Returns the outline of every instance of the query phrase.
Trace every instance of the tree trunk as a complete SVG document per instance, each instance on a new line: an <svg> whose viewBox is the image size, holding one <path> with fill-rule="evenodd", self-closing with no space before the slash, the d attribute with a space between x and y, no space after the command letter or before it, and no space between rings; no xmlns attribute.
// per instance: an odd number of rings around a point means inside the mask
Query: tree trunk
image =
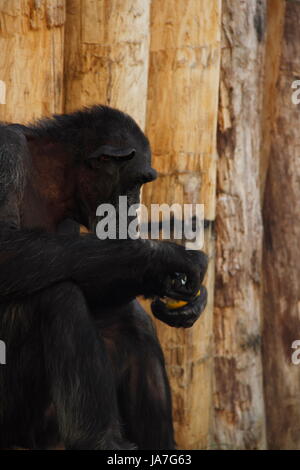
<svg viewBox="0 0 300 470"><path fill-rule="evenodd" d="M265 420L262 377L261 344L261 281L262 227L260 199L260 171L261 121L263 89L264 55L266 36L266 4L260 0L250 0L246 2L234 2L227 0L223 2L222 52L218 142L219 162L218 166L216 231L217 235L216 252L217 261L214 323L215 345L214 404L215 410L213 447L240 449L261 449L265 447Z"/></svg>
<svg viewBox="0 0 300 470"><path fill-rule="evenodd" d="M220 55L220 24L221 2L217 0L208 2L203 0L153 0L151 12L151 43L148 102L147 131L153 150L153 166L159 170L159 179L144 189L144 202L149 206L154 203L180 204L189 203L205 203L205 217L208 221L205 250L210 256L210 263L207 281L209 296L208 305L200 320L189 330L173 329L157 321L159 336L164 349L173 394L174 414L177 441L179 448L193 449L206 448L208 444L211 415L212 371L212 320L214 273L214 241L212 232L215 213L216 147L216 134Z"/></svg>
<svg viewBox="0 0 300 470"><path fill-rule="evenodd" d="M67 19L65 41L66 45L65 64L65 105L66 111L71 111L87 105L104 104L121 109L131 115L144 128L145 122L148 70L150 0L87 0L83 2L79 0L67 0Z"/></svg>
<svg viewBox="0 0 300 470"><path fill-rule="evenodd" d="M300 449L300 396L299 392L300 380L300 366L292 364L292 343L300 338L299 318L300 312L300 168L299 160L300 138L299 116L300 106L292 103L292 82L300 77L300 2L287 2L284 30L283 52L280 65L280 76L277 88L277 116L272 141L269 170L267 180L264 204L264 224L265 228L264 249L264 334L263 338L264 354L264 372L268 441L270 449Z"/></svg>
<svg viewBox="0 0 300 470"><path fill-rule="evenodd" d="M0 0L0 80L5 83L6 92L4 97L4 88L2 84L2 102L7 103L0 105L0 120L25 122L46 115L62 111L63 81L63 57L65 10L65 0Z"/></svg>
<svg viewBox="0 0 300 470"><path fill-rule="evenodd" d="M265 66L264 93L262 115L262 134L260 164L260 190L262 204L264 194L266 178L269 162L271 143L271 138L275 119L277 96L278 91L277 86L282 49L284 19L286 2L281 0L267 0L267 29Z"/></svg>

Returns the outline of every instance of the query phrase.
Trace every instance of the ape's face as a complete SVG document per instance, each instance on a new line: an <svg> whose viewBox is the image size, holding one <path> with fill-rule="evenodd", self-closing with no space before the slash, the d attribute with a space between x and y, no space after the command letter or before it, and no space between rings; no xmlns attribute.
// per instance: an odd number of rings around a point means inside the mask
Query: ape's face
<svg viewBox="0 0 300 470"><path fill-rule="evenodd" d="M94 129L85 131L84 139L86 143L77 172L77 205L80 209L80 223L87 225L90 230L94 230L96 222L96 210L100 204L107 203L113 204L118 211L119 196L127 196L127 206L139 203L141 186L156 179L156 172L151 166L151 150L147 139L137 126L130 121L132 127L120 126L120 122L110 123L110 128L103 132L103 122L98 134Z"/></svg>

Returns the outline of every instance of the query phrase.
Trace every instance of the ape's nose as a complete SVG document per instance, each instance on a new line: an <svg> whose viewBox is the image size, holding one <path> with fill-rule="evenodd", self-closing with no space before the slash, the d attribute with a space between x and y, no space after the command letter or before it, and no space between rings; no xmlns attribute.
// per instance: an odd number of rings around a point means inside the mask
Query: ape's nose
<svg viewBox="0 0 300 470"><path fill-rule="evenodd" d="M151 168L148 173L146 177L147 179L146 183L147 182L151 182L157 179L157 171L153 168Z"/></svg>

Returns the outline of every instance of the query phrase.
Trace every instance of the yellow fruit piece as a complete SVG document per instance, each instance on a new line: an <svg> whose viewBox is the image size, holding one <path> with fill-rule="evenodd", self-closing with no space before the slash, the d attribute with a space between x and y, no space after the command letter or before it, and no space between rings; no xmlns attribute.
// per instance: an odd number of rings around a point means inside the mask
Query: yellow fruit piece
<svg viewBox="0 0 300 470"><path fill-rule="evenodd" d="M165 302L166 307L170 310L174 310L185 306L189 303L186 301L179 301L174 299L168 298L166 298L164 302ZM197 298L200 294L200 288L196 296Z"/></svg>
<svg viewBox="0 0 300 470"><path fill-rule="evenodd" d="M186 301L179 301L172 299L167 299L166 303L165 304L168 309L171 310L177 309L182 307L186 306L188 302Z"/></svg>
<svg viewBox="0 0 300 470"><path fill-rule="evenodd" d="M80 226L80 233L89 233L89 231L85 226L81 225Z"/></svg>

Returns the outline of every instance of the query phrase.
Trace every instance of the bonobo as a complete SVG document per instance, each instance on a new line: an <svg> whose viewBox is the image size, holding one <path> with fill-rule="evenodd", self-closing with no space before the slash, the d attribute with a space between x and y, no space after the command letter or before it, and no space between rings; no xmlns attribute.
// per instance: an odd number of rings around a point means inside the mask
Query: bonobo
<svg viewBox="0 0 300 470"><path fill-rule="evenodd" d="M67 449L171 449L175 447L171 411L171 398L162 352L150 319L135 299L139 294L149 298L166 296L188 301L184 307L170 311L162 302L153 309L161 320L178 327L192 326L206 305L206 290L201 286L201 295L196 297L207 267L207 257L202 252L188 251L174 243L133 239L99 240L94 233L81 234L73 227L84 225L91 232L95 231L97 206L102 203L116 204L120 195L126 195L131 204L139 202L140 186L155 179L156 173L151 167L151 155L148 140L134 121L127 115L110 107L97 106L72 114L55 116L32 125L0 124L0 339L6 343L6 365L0 365L0 448L19 446L30 448L44 448L50 445L50 428ZM176 283L176 273L185 273L186 283Z"/></svg>

